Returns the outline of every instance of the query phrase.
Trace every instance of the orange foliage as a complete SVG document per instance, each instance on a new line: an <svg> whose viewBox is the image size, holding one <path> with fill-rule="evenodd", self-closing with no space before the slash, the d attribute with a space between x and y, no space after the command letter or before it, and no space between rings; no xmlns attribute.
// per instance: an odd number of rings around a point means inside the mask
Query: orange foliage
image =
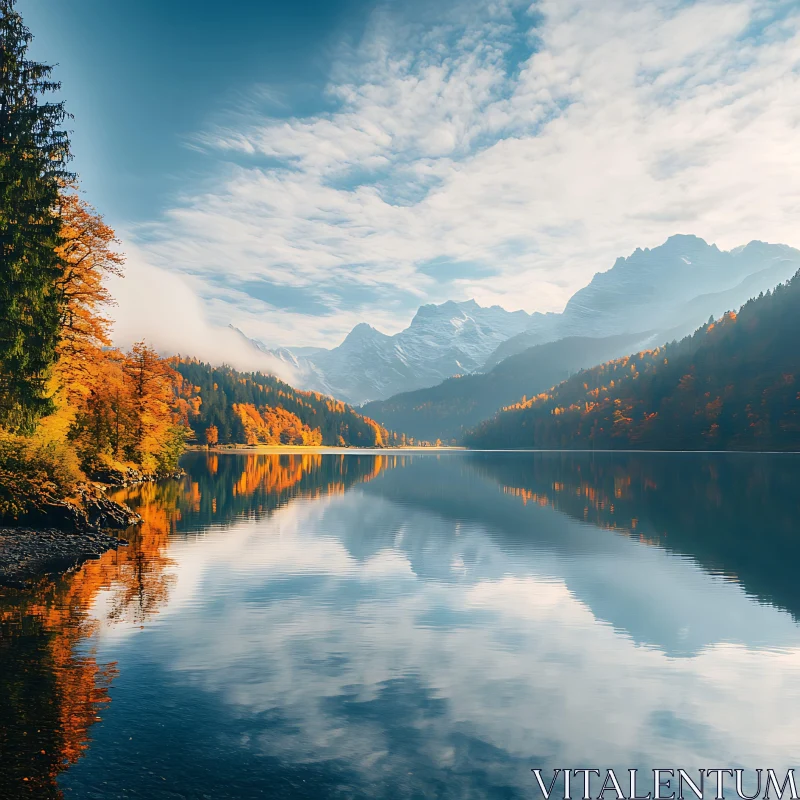
<svg viewBox="0 0 800 800"><path fill-rule="evenodd" d="M62 243L57 249L63 265L63 273L57 285L61 300L61 336L58 348L57 372L61 385L70 393L87 394L89 385L96 380L98 362L103 359L102 348L111 345L109 335L110 321L101 313L101 309L114 303L104 281L108 275L122 275L123 257L114 249L117 242L113 230L105 224L100 216L73 191L62 194L60 210L62 221Z"/></svg>
<svg viewBox="0 0 800 800"><path fill-rule="evenodd" d="M217 426L211 425L205 430L205 441L208 446L213 446L217 444L219 439L219 434Z"/></svg>
<svg viewBox="0 0 800 800"><path fill-rule="evenodd" d="M320 429L312 429L306 425L294 414L280 407L264 406L258 409L250 403L233 404L233 410L242 422L247 444L263 444L322 445L322 435Z"/></svg>

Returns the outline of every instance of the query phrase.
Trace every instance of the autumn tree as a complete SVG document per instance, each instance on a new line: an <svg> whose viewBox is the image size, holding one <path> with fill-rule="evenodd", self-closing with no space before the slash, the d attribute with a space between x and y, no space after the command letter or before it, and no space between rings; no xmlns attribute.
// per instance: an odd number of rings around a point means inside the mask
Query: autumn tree
<svg viewBox="0 0 800 800"><path fill-rule="evenodd" d="M14 7L14 0L0 0L0 209L0 424L15 430L30 430L38 418L53 408L46 389L50 368L55 360L61 322L58 282L63 272L58 251L62 224L58 212L59 188L68 177L65 166L70 157L68 135L61 127L67 115L62 103L44 102L41 98L59 89L59 84L50 80L52 67L28 59L28 49L32 36Z"/></svg>
<svg viewBox="0 0 800 800"><path fill-rule="evenodd" d="M360 414L344 403L316 392L297 390L273 376L256 372L244 373L225 366L217 367L191 359L172 358L169 362L182 378L177 402L180 418L196 430L201 442L205 431L211 425L216 426L220 443L251 443L358 446L383 447L390 439L389 432L373 420Z"/></svg>
<svg viewBox="0 0 800 800"><path fill-rule="evenodd" d="M172 421L171 406L173 395L174 372L167 362L160 358L155 350L142 341L134 344L123 363L123 370L132 402L133 418L126 444L126 453L130 459L150 470L159 466L159 458L163 445L179 437L180 433Z"/></svg>
<svg viewBox="0 0 800 800"><path fill-rule="evenodd" d="M730 311L715 321L710 321L683 340L613 360L581 372L545 392L507 408L466 435L467 446L489 448L524 447L540 448L655 449L731 449L799 451L800 447L800 354L796 344L800 337L800 272L789 281L746 303L738 313Z"/></svg>
<svg viewBox="0 0 800 800"><path fill-rule="evenodd" d="M104 310L115 303L104 281L109 275L121 276L124 258L116 249L118 242L113 231L96 211L81 199L74 187L62 193L59 212L62 225L60 242L57 252L62 264L62 271L57 282L59 301L60 339L57 350L59 380L69 392L85 394L96 375L98 363L103 357L101 349L110 346L110 322Z"/></svg>
<svg viewBox="0 0 800 800"><path fill-rule="evenodd" d="M205 440L208 447L213 447L218 443L219 439L219 433L218 428L214 425L210 425L205 432Z"/></svg>

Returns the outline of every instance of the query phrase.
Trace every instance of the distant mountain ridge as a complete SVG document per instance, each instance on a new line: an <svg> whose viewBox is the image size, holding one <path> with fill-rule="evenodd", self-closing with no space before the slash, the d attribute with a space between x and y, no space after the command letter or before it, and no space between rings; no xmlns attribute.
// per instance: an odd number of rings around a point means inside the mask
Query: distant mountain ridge
<svg viewBox="0 0 800 800"><path fill-rule="evenodd" d="M439 439L444 443L459 442L467 430L493 415L502 407L516 402L524 395L530 396L549 389L580 370L653 344L652 335L624 334L594 339L587 337L569 337L535 346L504 360L488 372L450 378L435 386L399 394L385 400L371 402L359 407L361 412L388 428L419 440L434 442Z"/></svg>
<svg viewBox="0 0 800 800"><path fill-rule="evenodd" d="M788 282L744 304L738 312L731 311L678 342L643 351L584 370L546 392L521 401L478 426L464 437L466 445L481 448L561 448L697 450L730 449L800 451L800 286L800 271Z"/></svg>
<svg viewBox="0 0 800 800"><path fill-rule="evenodd" d="M569 336L609 336L640 331L660 331L677 339L693 331L711 316L716 317L791 278L800 267L800 251L785 245L754 241L730 251L723 251L694 235L675 235L654 249L637 249L629 258L618 258L610 270L596 274L588 285L574 294L561 314L533 314L528 330L502 343L487 360L485 367L490 368L509 356L535 345Z"/></svg>
<svg viewBox="0 0 800 800"><path fill-rule="evenodd" d="M293 382L305 389L317 391L357 405L437 385L454 376L489 371L506 358L536 346L568 337L600 338L650 332L663 342L691 333L711 316L716 317L790 278L800 267L800 251L788 246L755 241L726 252L694 235L674 235L657 248L636 249L628 258L618 258L610 270L597 273L586 287L573 294L562 313L509 312L497 306L483 308L473 300L421 306L407 329L390 337L364 322L356 326L339 346L331 349L307 347L269 349L256 341L253 345L290 365L297 372Z"/></svg>

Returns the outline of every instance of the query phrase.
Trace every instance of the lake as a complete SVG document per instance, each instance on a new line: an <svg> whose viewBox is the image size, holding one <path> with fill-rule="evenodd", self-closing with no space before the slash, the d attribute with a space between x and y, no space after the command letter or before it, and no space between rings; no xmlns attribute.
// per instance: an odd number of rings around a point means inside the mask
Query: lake
<svg viewBox="0 0 800 800"><path fill-rule="evenodd" d="M128 545L35 592L3 591L0 603L0 797L149 798L540 798L531 768L793 767L800 747L795 717L800 707L800 456L751 454L455 453L235 454L193 453L184 458L185 480L132 487L117 494L145 517Z"/></svg>

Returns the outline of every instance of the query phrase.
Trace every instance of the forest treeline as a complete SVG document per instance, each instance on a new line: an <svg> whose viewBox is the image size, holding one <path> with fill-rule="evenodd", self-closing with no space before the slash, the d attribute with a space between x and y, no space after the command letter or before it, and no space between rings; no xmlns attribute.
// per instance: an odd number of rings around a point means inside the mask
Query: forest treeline
<svg viewBox="0 0 800 800"><path fill-rule="evenodd" d="M800 272L792 280L746 303L738 312L729 312L717 321L711 320L694 334L678 342L610 361L579 373L550 390L506 408L465 436L467 446L486 448L560 448L702 450L734 449L800 451L800 284Z"/></svg>
<svg viewBox="0 0 800 800"><path fill-rule="evenodd" d="M256 372L240 372L228 367L217 367L192 359L173 358L169 365L180 375L181 383L177 393L176 408L198 442L212 445L229 443L382 447L394 442L397 437L372 420L359 414L346 404L315 392L297 390L275 377Z"/></svg>
<svg viewBox="0 0 800 800"><path fill-rule="evenodd" d="M456 445L462 438L465 432L491 416L502 407L517 400L525 393L530 394L547 389L581 369L627 352L643 343L647 336L640 333L598 338L573 336L537 345L505 359L488 372L471 374L450 378L435 386L396 395L388 399L366 403L359 410L390 428L417 438L418 443L443 442Z"/></svg>

